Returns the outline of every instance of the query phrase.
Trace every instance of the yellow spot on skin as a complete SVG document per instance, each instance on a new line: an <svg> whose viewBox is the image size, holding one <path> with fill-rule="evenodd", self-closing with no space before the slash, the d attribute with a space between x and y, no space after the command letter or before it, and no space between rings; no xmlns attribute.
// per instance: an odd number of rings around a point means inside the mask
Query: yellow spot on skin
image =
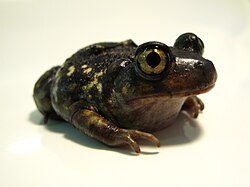
<svg viewBox="0 0 250 187"><path fill-rule="evenodd" d="M99 71L101 72L98 72L94 74L94 78L92 82L91 81L88 85L82 86L83 91L84 90L88 90L92 88L94 86L96 86L97 89L101 94L102 90L102 85L99 81L98 78L103 75L104 71Z"/></svg>
<svg viewBox="0 0 250 187"><path fill-rule="evenodd" d="M99 48L103 48L103 45L98 44L94 47Z"/></svg>
<svg viewBox="0 0 250 187"><path fill-rule="evenodd" d="M122 44L127 45L129 44L129 40L126 40L122 42Z"/></svg>
<svg viewBox="0 0 250 187"><path fill-rule="evenodd" d="M84 90L88 90L94 86L96 83L97 85L97 81L94 80L94 81L88 84L89 85L82 86L83 91Z"/></svg>
<svg viewBox="0 0 250 187"><path fill-rule="evenodd" d="M75 67L74 66L70 66L68 69L68 71L67 76L71 76L74 72L75 71Z"/></svg>
<svg viewBox="0 0 250 187"><path fill-rule="evenodd" d="M94 78L97 78L103 75L103 71L99 71L101 72L95 73Z"/></svg>
<svg viewBox="0 0 250 187"><path fill-rule="evenodd" d="M110 100L109 98L108 103L110 103L111 105L112 102L111 98Z"/></svg>
<svg viewBox="0 0 250 187"><path fill-rule="evenodd" d="M126 84L122 89L122 93L125 95L127 95L128 91L128 85Z"/></svg>
<svg viewBox="0 0 250 187"><path fill-rule="evenodd" d="M83 73L87 74L92 71L92 68L88 68L84 70Z"/></svg>
<svg viewBox="0 0 250 187"><path fill-rule="evenodd" d="M98 93L102 93L102 84L100 83L97 84L97 90L100 92Z"/></svg>
<svg viewBox="0 0 250 187"><path fill-rule="evenodd" d="M88 67L85 63L84 65L81 66L82 69L84 69Z"/></svg>

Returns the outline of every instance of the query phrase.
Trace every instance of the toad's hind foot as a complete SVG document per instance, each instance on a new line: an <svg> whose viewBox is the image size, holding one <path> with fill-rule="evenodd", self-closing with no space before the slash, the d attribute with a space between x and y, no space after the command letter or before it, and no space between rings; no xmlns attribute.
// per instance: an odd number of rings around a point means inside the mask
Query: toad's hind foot
<svg viewBox="0 0 250 187"><path fill-rule="evenodd" d="M154 143L155 145L159 147L160 146L160 142L156 137L149 133L143 132L137 130L129 129L125 129L119 128L114 124L106 119L95 111L91 109L80 109L79 111L74 113L72 117L72 122L76 128L88 135L102 142L107 145L112 147L122 145L130 145L130 147L137 153L141 153L140 148L136 141L134 140L139 139L144 139Z"/></svg>
<svg viewBox="0 0 250 187"><path fill-rule="evenodd" d="M135 139L144 139L149 141L153 143L158 147L160 146L160 142L156 137L149 133L141 132L143 131L133 130L121 129L120 135L118 135L117 140L119 143L120 144L126 144L130 145L130 147L137 153L141 153L140 148Z"/></svg>
<svg viewBox="0 0 250 187"><path fill-rule="evenodd" d="M187 98L182 107L182 110L186 111L191 117L196 118L197 118L199 114L203 109L204 111L204 103L196 96L191 96Z"/></svg>

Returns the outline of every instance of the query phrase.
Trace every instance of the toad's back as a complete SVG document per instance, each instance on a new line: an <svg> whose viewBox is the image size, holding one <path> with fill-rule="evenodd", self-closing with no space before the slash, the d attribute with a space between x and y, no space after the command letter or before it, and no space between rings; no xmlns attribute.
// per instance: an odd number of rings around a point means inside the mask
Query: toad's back
<svg viewBox="0 0 250 187"><path fill-rule="evenodd" d="M127 41L119 43L100 43L93 45L87 47L80 50L71 57L67 59L57 72L53 83L51 89L51 96L53 108L55 109L56 113L60 115L64 119L69 121L72 114L68 111L69 107L74 107L74 103L81 100L82 107L88 107L84 105L96 106L96 107L100 108L105 99L109 94L112 87L112 78L116 75L117 69L117 64L127 61L125 60L133 57L136 49L136 45L131 40L127 40ZM105 87L105 90L102 88Z"/></svg>

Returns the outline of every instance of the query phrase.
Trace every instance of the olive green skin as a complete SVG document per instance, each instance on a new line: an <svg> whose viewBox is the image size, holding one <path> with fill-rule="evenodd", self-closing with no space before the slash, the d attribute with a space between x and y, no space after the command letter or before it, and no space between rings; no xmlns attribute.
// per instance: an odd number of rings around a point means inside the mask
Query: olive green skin
<svg viewBox="0 0 250 187"><path fill-rule="evenodd" d="M217 77L215 68L212 62L202 57L204 46L202 41L195 35L191 33L187 33L180 36L176 41L174 47L169 48L171 55L171 61L165 73L160 79L156 80L145 78L141 76L136 69L136 53L138 46L131 40L118 43L99 43L83 48L67 59L65 63L61 66L56 66L45 73L37 82L34 89L34 98L38 108L46 118L61 118L71 123L80 130L85 133L108 145L113 146L123 144L129 144L136 152L140 152L139 147L133 139L142 138L147 139L159 146L159 142L152 134L142 132L151 132L162 129L171 124L176 118L181 110L185 110L189 112L192 117L197 117L200 110L204 108L203 103L195 95L209 91L214 85ZM125 130L130 128L132 131Z"/></svg>

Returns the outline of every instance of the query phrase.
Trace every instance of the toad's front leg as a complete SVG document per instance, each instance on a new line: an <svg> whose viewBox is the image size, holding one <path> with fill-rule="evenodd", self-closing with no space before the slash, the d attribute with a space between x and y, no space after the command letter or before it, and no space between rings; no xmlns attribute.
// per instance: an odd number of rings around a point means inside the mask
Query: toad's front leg
<svg viewBox="0 0 250 187"><path fill-rule="evenodd" d="M81 109L75 113L72 117L72 122L76 128L88 135L110 146L114 146L127 144L131 146L131 147L135 152L140 153L140 148L138 144L136 143L135 139L145 139L152 142L157 146L159 147L160 146L160 142L156 137L149 133L142 132L137 130L132 130L119 128L115 125L103 117L93 110L91 109Z"/></svg>
<svg viewBox="0 0 250 187"><path fill-rule="evenodd" d="M182 107L182 111L183 110L189 113L191 117L196 118L197 118L199 114L203 109L204 111L204 103L196 96L191 96L187 98Z"/></svg>

